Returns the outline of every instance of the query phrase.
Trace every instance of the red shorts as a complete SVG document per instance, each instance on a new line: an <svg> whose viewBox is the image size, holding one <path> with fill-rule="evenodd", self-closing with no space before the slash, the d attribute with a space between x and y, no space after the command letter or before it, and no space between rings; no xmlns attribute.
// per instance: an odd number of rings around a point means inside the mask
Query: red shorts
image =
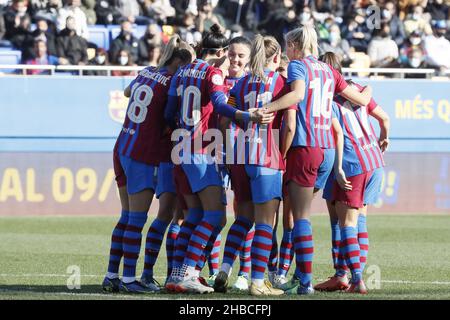
<svg viewBox="0 0 450 320"><path fill-rule="evenodd" d="M282 193L283 199L287 197L289 195L288 192L287 179L286 181L287 177L287 173L285 172L283 175Z"/></svg>
<svg viewBox="0 0 450 320"><path fill-rule="evenodd" d="M319 168L324 160L324 150L319 147L310 147L300 146L291 148L288 152L287 157L286 175L283 183L287 183L292 180L302 187L314 187L318 176Z"/></svg>
<svg viewBox="0 0 450 320"><path fill-rule="evenodd" d="M364 205L364 195L366 186L373 172L369 172L358 175L350 177L347 177L347 180L351 182L352 187L352 191L346 191L340 188L339 184L335 180L333 184L332 195L332 201L338 201L342 202L348 206L354 208L362 208Z"/></svg>
<svg viewBox="0 0 450 320"><path fill-rule="evenodd" d="M173 174L175 185L177 196L177 202L179 206L182 210L187 210L188 208L183 195L189 195L193 194L186 176L183 170L180 165L175 165L173 170Z"/></svg>
<svg viewBox="0 0 450 320"><path fill-rule="evenodd" d="M120 162L119 154L117 152L113 152L113 166L115 175L115 179L117 183L118 188L125 187L127 183L127 181L125 173Z"/></svg>
<svg viewBox="0 0 450 320"><path fill-rule="evenodd" d="M252 195L251 191L250 180L245 170L245 166L242 164L238 164L236 165L231 165L230 168L231 187L234 193L234 197L235 201L240 202L252 201Z"/></svg>

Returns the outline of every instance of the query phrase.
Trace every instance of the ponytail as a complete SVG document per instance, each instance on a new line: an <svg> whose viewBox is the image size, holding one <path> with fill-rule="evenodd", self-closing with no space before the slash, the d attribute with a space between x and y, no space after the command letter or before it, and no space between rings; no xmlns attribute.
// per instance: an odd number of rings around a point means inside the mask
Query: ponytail
<svg viewBox="0 0 450 320"><path fill-rule="evenodd" d="M318 44L318 39L317 34L315 30L312 26L302 26L287 33L285 37L286 42L293 43L304 55L305 51L309 51L315 57L319 57Z"/></svg>
<svg viewBox="0 0 450 320"><path fill-rule="evenodd" d="M197 46L197 54L199 57L203 57L208 54L213 54L217 51L228 47L228 40L222 32L220 25L214 24L210 27L210 31L206 32L201 42L201 44Z"/></svg>
<svg viewBox="0 0 450 320"><path fill-rule="evenodd" d="M175 58L180 58L183 62L191 61L193 56L195 56L195 53L190 45L181 40L180 36L176 34L176 35L172 36L169 41L165 47L160 59L158 66L156 67L156 71L158 71L165 66L169 65L173 60Z"/></svg>
<svg viewBox="0 0 450 320"><path fill-rule="evenodd" d="M276 54L281 53L281 48L279 44L274 37L268 36L263 36L259 34L254 39L251 51L250 70L251 74L260 78L264 82L267 80L265 74L264 69L267 65L272 57Z"/></svg>

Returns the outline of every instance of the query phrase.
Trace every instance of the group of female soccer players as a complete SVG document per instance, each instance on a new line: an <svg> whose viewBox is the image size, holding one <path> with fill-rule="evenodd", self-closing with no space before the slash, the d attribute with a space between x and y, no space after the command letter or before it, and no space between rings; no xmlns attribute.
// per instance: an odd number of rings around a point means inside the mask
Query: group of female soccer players
<svg viewBox="0 0 450 320"><path fill-rule="evenodd" d="M368 249L366 221L367 205L374 203L380 190L383 166L383 153L388 146L389 118L371 98L371 88L345 81L340 72L339 60L330 52L318 59L317 35L312 27L302 26L286 34L286 56L282 55L281 45L272 37L257 35L252 42L242 36L228 41L216 24L204 37L196 52L177 36L172 37L165 49L158 67L144 68L123 93L130 98L125 121L114 150L114 166L123 212L113 231L108 270L102 285L105 291L139 293L159 292L163 288L168 292L190 293L226 292L234 261L240 255L241 267L234 289L248 290L253 295L312 294L314 290L343 291L363 294L367 292L362 277ZM331 220L333 261L336 274L328 280L312 287L312 264L314 248L310 217L311 205L316 191L323 189ZM136 267L141 247L143 229L154 194L159 200L159 210L146 235L144 268L140 281L136 280ZM220 234L226 223L225 209L228 180L234 193L233 204L235 219L227 234L222 262L219 270ZM163 287L156 282L153 270L167 228L167 277ZM283 236L279 256L276 234L280 201L283 201ZM219 130L224 135L222 147L211 152L211 135ZM369 114L378 120L381 130L378 138L368 118ZM211 276L208 282L199 275L208 260ZM288 282L286 276L294 256L296 260L295 274ZM123 258L123 277L119 279L119 266ZM268 280L264 280L268 268Z"/></svg>

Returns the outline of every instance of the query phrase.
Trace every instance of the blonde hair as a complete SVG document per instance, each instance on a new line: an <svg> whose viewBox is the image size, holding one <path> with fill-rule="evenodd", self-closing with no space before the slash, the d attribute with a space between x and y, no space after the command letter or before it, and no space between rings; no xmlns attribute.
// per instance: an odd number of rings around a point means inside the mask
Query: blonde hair
<svg viewBox="0 0 450 320"><path fill-rule="evenodd" d="M269 63L271 58L276 54L281 53L281 46L274 37L270 36L264 36L257 34L253 42L251 50L250 71L251 74L260 78L264 81L266 81L266 77L264 71L265 66Z"/></svg>
<svg viewBox="0 0 450 320"><path fill-rule="evenodd" d="M172 36L169 41L165 47L163 51L159 62L156 68L157 71L163 67L169 65L172 61L173 58L177 57L183 60L189 59L189 55L191 56L190 61L195 56L195 52L193 48L188 44L182 40L178 34Z"/></svg>
<svg viewBox="0 0 450 320"><path fill-rule="evenodd" d="M312 26L302 26L289 32L285 35L285 39L287 43L292 43L304 54L306 50L310 51L313 56L318 57L319 53L318 48L318 39L317 34L315 30Z"/></svg>

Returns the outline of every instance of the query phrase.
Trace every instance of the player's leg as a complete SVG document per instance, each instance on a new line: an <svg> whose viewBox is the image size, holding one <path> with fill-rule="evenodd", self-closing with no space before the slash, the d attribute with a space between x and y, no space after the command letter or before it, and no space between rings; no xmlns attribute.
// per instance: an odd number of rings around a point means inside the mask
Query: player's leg
<svg viewBox="0 0 450 320"><path fill-rule="evenodd" d="M169 228L166 238L166 245L167 267L167 271L166 280L164 286L166 286L168 278L169 278L172 272L173 264L173 259L175 247L176 240L180 231L181 226L184 220L184 216L187 215L187 206L183 207L183 206L178 199L183 196L177 196L177 207L174 212L174 216Z"/></svg>
<svg viewBox="0 0 450 320"><path fill-rule="evenodd" d="M277 267L278 263L278 241L277 237L278 219L279 211L280 207L279 205L274 216L274 220L272 224L273 229L272 240L272 246L267 267L268 267L268 278L271 284L274 285L275 279L278 271Z"/></svg>
<svg viewBox="0 0 450 320"><path fill-rule="evenodd" d="M294 225L293 217L289 197L287 193L287 187L285 192L283 192L283 236L280 247L280 251L278 271L277 278L276 276L274 287L278 288L287 282L286 277L291 265L294 254L294 250L292 236L292 232Z"/></svg>

